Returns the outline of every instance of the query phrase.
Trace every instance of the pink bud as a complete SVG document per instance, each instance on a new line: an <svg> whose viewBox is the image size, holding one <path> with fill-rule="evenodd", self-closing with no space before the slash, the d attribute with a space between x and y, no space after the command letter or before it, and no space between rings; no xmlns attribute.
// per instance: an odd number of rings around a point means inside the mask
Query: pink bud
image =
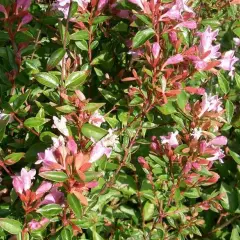
<svg viewBox="0 0 240 240"><path fill-rule="evenodd" d="M163 67L164 65L164 67L171 64L177 64L184 61L183 56L180 54L176 54L178 55L175 55L167 59L168 60L164 63Z"/></svg>
<svg viewBox="0 0 240 240"><path fill-rule="evenodd" d="M30 22L31 22L32 18L33 18L31 14L28 14L24 16L21 22L21 25L24 25Z"/></svg>
<svg viewBox="0 0 240 240"><path fill-rule="evenodd" d="M153 57L156 59L158 58L160 51L160 46L158 42L154 42L156 43L153 43L152 50Z"/></svg>
<svg viewBox="0 0 240 240"><path fill-rule="evenodd" d="M42 195L49 191L52 187L52 184L50 182L44 181L43 181L41 185L40 185L36 191L36 195Z"/></svg>
<svg viewBox="0 0 240 240"><path fill-rule="evenodd" d="M108 1L109 0L99 0L97 8L99 12L100 11L107 5Z"/></svg>
<svg viewBox="0 0 240 240"><path fill-rule="evenodd" d="M2 12L5 16L6 19L8 16L7 12L4 6L0 4L0 12Z"/></svg>
<svg viewBox="0 0 240 240"><path fill-rule="evenodd" d="M67 143L67 147L71 152L72 154L76 154L77 152L77 145L73 138L69 138L68 142Z"/></svg>
<svg viewBox="0 0 240 240"><path fill-rule="evenodd" d="M184 27L190 29L196 29L197 27L197 25L195 21L186 21L184 22L183 22L175 26L175 28L182 27Z"/></svg>

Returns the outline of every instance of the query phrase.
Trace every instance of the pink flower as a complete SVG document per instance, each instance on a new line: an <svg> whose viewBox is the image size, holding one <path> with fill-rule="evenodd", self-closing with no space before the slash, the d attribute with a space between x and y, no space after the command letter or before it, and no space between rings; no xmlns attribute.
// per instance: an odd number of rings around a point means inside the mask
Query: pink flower
<svg viewBox="0 0 240 240"><path fill-rule="evenodd" d="M28 227L32 230L37 230L41 228L50 221L48 220L50 219L44 218L41 220L40 221L40 222L37 221L33 219L34 220L32 220L28 223Z"/></svg>
<svg viewBox="0 0 240 240"><path fill-rule="evenodd" d="M176 4L171 7L167 12L160 17L160 20L163 20L165 18L169 18L173 20L181 20L183 19L182 14L184 12L192 13L193 15L195 14L193 10L186 5L186 2L189 0L176 0Z"/></svg>
<svg viewBox="0 0 240 240"><path fill-rule="evenodd" d="M202 133L202 129L200 128L194 128L193 133L190 135L193 136L194 139L197 140L201 137Z"/></svg>
<svg viewBox="0 0 240 240"><path fill-rule="evenodd" d="M172 147L174 148L178 146L179 145L178 141L176 137L178 135L178 131L174 132L175 133L171 132L167 134L169 135L165 136L162 136L160 137L162 142L162 144L167 144Z"/></svg>
<svg viewBox="0 0 240 240"><path fill-rule="evenodd" d="M128 1L138 6L144 11L144 2L146 2L146 0L130 0Z"/></svg>
<svg viewBox="0 0 240 240"><path fill-rule="evenodd" d="M16 3L17 1L16 9L18 14L19 9L22 8L22 10L26 10L30 7L31 3L31 0L17 0Z"/></svg>
<svg viewBox="0 0 240 240"><path fill-rule="evenodd" d="M28 14L23 17L20 25L24 25L32 21L32 17L33 18L31 14L28 13Z"/></svg>
<svg viewBox="0 0 240 240"><path fill-rule="evenodd" d="M53 187L50 193L46 195L43 201L42 201L40 205L52 204L53 203L62 205L64 202L64 194L62 192L58 191L57 187Z"/></svg>
<svg viewBox="0 0 240 240"><path fill-rule="evenodd" d="M36 195L40 196L40 197L47 192L52 188L52 184L50 182L44 181L43 181L36 191Z"/></svg>
<svg viewBox="0 0 240 240"><path fill-rule="evenodd" d="M90 158L89 162L91 163L96 161L101 158L104 154L109 158L111 154L112 150L113 149L109 147L105 147L102 142L103 141L100 141L96 143L91 152L90 157Z"/></svg>
<svg viewBox="0 0 240 240"><path fill-rule="evenodd" d="M177 54L173 56L167 59L168 60L164 63L162 68L163 68L168 65L171 64L177 64L184 61L184 59L182 55L181 54Z"/></svg>
<svg viewBox="0 0 240 240"><path fill-rule="evenodd" d="M213 147L212 151L213 149L212 157L208 157L207 160L212 161L219 160L222 164L223 162L223 160L222 160L225 156L225 155L223 150L219 148L215 148L215 150Z"/></svg>
<svg viewBox="0 0 240 240"><path fill-rule="evenodd" d="M214 112L218 112L218 113L222 111L224 109L221 107L222 103L218 97L217 95L213 96L208 96L207 93L205 93L202 98L201 108L201 112L199 113L198 117L201 117L205 112L209 112L213 111Z"/></svg>
<svg viewBox="0 0 240 240"><path fill-rule="evenodd" d="M46 149L45 152L38 153L38 159L36 163L35 164L45 163L43 164L47 165L51 165L55 163L58 163L56 159L52 150L53 149Z"/></svg>
<svg viewBox="0 0 240 240"><path fill-rule="evenodd" d="M156 43L153 43L152 48L152 52L154 59L157 59L159 56L160 50L160 46L158 42L154 42Z"/></svg>
<svg viewBox="0 0 240 240"><path fill-rule="evenodd" d="M91 116L89 120L89 124L90 123L96 126L100 127L103 122L105 122L105 121L104 117L100 114L98 110L94 112Z"/></svg>
<svg viewBox="0 0 240 240"><path fill-rule="evenodd" d="M197 34L200 38L200 43L199 50L202 54L208 52L212 47L212 42L217 39L216 38L218 34L219 30L218 29L214 31L213 32L210 26L208 26L206 30L203 32L198 32L198 34Z"/></svg>
<svg viewBox="0 0 240 240"><path fill-rule="evenodd" d="M196 29L197 27L197 23L194 21L185 21L183 22L178 24L173 28L175 29L179 27L184 27L190 29Z"/></svg>
<svg viewBox="0 0 240 240"><path fill-rule="evenodd" d="M73 138L70 138L67 143L67 147L71 152L71 153L75 155L77 152L77 145Z"/></svg>
<svg viewBox="0 0 240 240"><path fill-rule="evenodd" d="M67 121L65 117L61 116L61 118L60 119L55 116L53 116L54 125L53 123L52 128L57 128L63 135L68 136L69 136L69 132L66 125Z"/></svg>
<svg viewBox="0 0 240 240"><path fill-rule="evenodd" d="M240 38L233 38L234 42L236 47L240 47Z"/></svg>
<svg viewBox="0 0 240 240"><path fill-rule="evenodd" d="M209 142L208 141L208 145L214 145L218 146L227 145L227 141L228 141L226 137L224 136L219 136L213 139Z"/></svg>
<svg viewBox="0 0 240 240"><path fill-rule="evenodd" d="M239 58L235 57L234 54L235 52L233 50L227 51L224 56L220 61L221 61L221 64L218 66L224 70L229 71L229 76L233 77L234 75L234 71L235 69L234 64L239 61Z"/></svg>
<svg viewBox="0 0 240 240"><path fill-rule="evenodd" d="M14 176L13 179L13 186L16 192L22 194L24 190L25 191L29 190L32 184L31 180L35 179L36 170L34 169L28 171L24 168L22 168L20 175L21 176Z"/></svg>
<svg viewBox="0 0 240 240"><path fill-rule="evenodd" d="M99 12L100 11L107 5L108 1L109 0L99 0L97 8Z"/></svg>
<svg viewBox="0 0 240 240"><path fill-rule="evenodd" d="M4 15L6 19L8 16L7 12L4 6L0 4L0 13L1 11Z"/></svg>

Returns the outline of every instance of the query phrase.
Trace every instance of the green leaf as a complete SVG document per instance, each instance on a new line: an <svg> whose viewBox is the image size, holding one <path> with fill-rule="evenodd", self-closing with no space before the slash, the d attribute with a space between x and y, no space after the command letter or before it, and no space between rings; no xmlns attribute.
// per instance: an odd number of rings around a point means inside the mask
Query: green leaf
<svg viewBox="0 0 240 240"><path fill-rule="evenodd" d="M76 41L75 43L78 48L84 51L88 51L88 45L86 41L84 40L80 41Z"/></svg>
<svg viewBox="0 0 240 240"><path fill-rule="evenodd" d="M235 226L232 230L230 240L239 240L240 238L240 236L238 232L238 228L236 227Z"/></svg>
<svg viewBox="0 0 240 240"><path fill-rule="evenodd" d="M70 34L70 39L75 41L84 40L88 40L89 38L89 34L88 32L84 30L79 30L81 31L76 32L71 35Z"/></svg>
<svg viewBox="0 0 240 240"><path fill-rule="evenodd" d="M118 101L117 100L116 95L115 95L111 92L107 90L100 88L98 89L105 99L109 101L111 103Z"/></svg>
<svg viewBox="0 0 240 240"><path fill-rule="evenodd" d="M36 117L31 117L33 118L28 118L28 119L24 121L24 125L27 127L38 127L46 123L47 121L49 121L44 118Z"/></svg>
<svg viewBox="0 0 240 240"><path fill-rule="evenodd" d="M134 36L133 41L133 48L137 48L144 44L147 40L151 39L155 34L155 31L151 28L149 28L147 29L136 32L138 33Z"/></svg>
<svg viewBox="0 0 240 240"><path fill-rule="evenodd" d="M84 136L90 138L88 139L92 138L96 141L98 141L106 135L109 133L106 130L91 124L87 123L83 125L81 131Z"/></svg>
<svg viewBox="0 0 240 240"><path fill-rule="evenodd" d="M35 77L37 81L43 85L48 87L51 88L57 88L59 85L59 79L54 75L50 73L42 72L37 74L36 73Z"/></svg>
<svg viewBox="0 0 240 240"><path fill-rule="evenodd" d="M43 132L42 132L40 136L40 141L41 141L45 143L52 143L52 137L57 138L57 134L56 136L54 133L47 131Z"/></svg>
<svg viewBox="0 0 240 240"><path fill-rule="evenodd" d="M87 103L83 109L85 111L91 112L92 113L99 109L107 103Z"/></svg>
<svg viewBox="0 0 240 240"><path fill-rule="evenodd" d="M43 172L39 173L39 174L42 178L50 180L56 182L63 182L67 180L68 179L68 175L67 177L66 173L59 171L49 171L45 172Z"/></svg>
<svg viewBox="0 0 240 240"><path fill-rule="evenodd" d="M0 142L1 142L4 136L6 128L7 122L8 121L2 120L0 118Z"/></svg>
<svg viewBox="0 0 240 240"><path fill-rule="evenodd" d="M93 23L94 24L98 24L104 22L112 17L110 16L97 16L99 17L95 17Z"/></svg>
<svg viewBox="0 0 240 240"><path fill-rule="evenodd" d="M235 79L237 87L240 88L240 75L237 73L235 73Z"/></svg>
<svg viewBox="0 0 240 240"><path fill-rule="evenodd" d="M61 232L61 239L64 240L71 240L73 235L69 228L65 227L64 227Z"/></svg>
<svg viewBox="0 0 240 240"><path fill-rule="evenodd" d="M224 209L228 211L233 212L237 209L238 205L238 197L236 192L235 189L224 182L222 182L220 189L220 195L221 193L223 197L222 198L221 203Z"/></svg>
<svg viewBox="0 0 240 240"><path fill-rule="evenodd" d="M4 159L4 163L7 165L12 165L16 163L22 159L25 155L25 154L24 152L20 152L18 153L14 153L7 155Z"/></svg>
<svg viewBox="0 0 240 240"><path fill-rule="evenodd" d="M85 81L89 73L88 71L76 71L78 72L74 72L70 74L65 83L65 86L68 88L75 87L83 84Z"/></svg>
<svg viewBox="0 0 240 240"><path fill-rule="evenodd" d="M68 105L62 105L64 106L57 107L55 108L59 111L65 113L71 113L75 111L76 110L75 107Z"/></svg>
<svg viewBox="0 0 240 240"><path fill-rule="evenodd" d="M175 106L174 108L172 101L171 103L169 100L169 102L165 104L160 107L161 106L157 106L157 108L162 114L167 115L171 114L176 112Z"/></svg>
<svg viewBox="0 0 240 240"><path fill-rule="evenodd" d="M76 217L80 219L82 216L82 206L78 198L73 194L68 194L67 197L67 201L70 207L73 211Z"/></svg>
<svg viewBox="0 0 240 240"><path fill-rule="evenodd" d="M63 58L66 52L63 48L60 48L58 49L54 52L52 54L49 59L47 63L47 69L48 71L52 69L57 66L57 65Z"/></svg>
<svg viewBox="0 0 240 240"><path fill-rule="evenodd" d="M45 205L44 207L37 209L36 213L37 212L39 213L43 216L49 218L56 216L62 212L62 207L60 205L56 204L47 204L49 205Z"/></svg>
<svg viewBox="0 0 240 240"><path fill-rule="evenodd" d="M18 110L27 99L30 93L30 91L27 92L19 96L14 100L13 104L13 108L15 111Z"/></svg>
<svg viewBox="0 0 240 240"><path fill-rule="evenodd" d="M139 97L140 96L135 96L131 101L129 104L129 106L136 106L142 104L144 102L143 98Z"/></svg>
<svg viewBox="0 0 240 240"><path fill-rule="evenodd" d="M227 100L225 105L226 111L226 118L229 124L230 122L231 124L232 117L233 119L234 111L234 104L229 100Z"/></svg>
<svg viewBox="0 0 240 240"><path fill-rule="evenodd" d="M230 89L228 80L227 80L223 74L219 72L218 77L218 82L220 87L224 94L227 94L228 93Z"/></svg>
<svg viewBox="0 0 240 240"><path fill-rule="evenodd" d="M7 218L0 218L0 227L4 229L6 231L12 234L16 234L15 235L21 232L22 230L22 226L20 222L16 220Z"/></svg>
<svg viewBox="0 0 240 240"><path fill-rule="evenodd" d="M231 156L235 161L236 163L240 165L240 155L239 155L233 151L229 150L229 152Z"/></svg>
<svg viewBox="0 0 240 240"><path fill-rule="evenodd" d="M91 229L92 233L92 240L105 240L96 232L97 231L92 228Z"/></svg>
<svg viewBox="0 0 240 240"><path fill-rule="evenodd" d="M189 189L189 190L184 192L183 196L188 197L186 198L191 198L196 199L194 198L199 198L200 196L199 190L195 188L191 188L193 189Z"/></svg>
<svg viewBox="0 0 240 240"><path fill-rule="evenodd" d="M144 204L143 211L143 217L144 221L148 221L152 219L153 219L154 212L155 206L154 204L148 201Z"/></svg>
<svg viewBox="0 0 240 240"><path fill-rule="evenodd" d="M240 27L233 29L233 31L239 38L240 36Z"/></svg>
<svg viewBox="0 0 240 240"><path fill-rule="evenodd" d="M188 101L188 96L185 91L182 91L181 93L177 95L177 103L180 108L184 111L185 109L185 107Z"/></svg>

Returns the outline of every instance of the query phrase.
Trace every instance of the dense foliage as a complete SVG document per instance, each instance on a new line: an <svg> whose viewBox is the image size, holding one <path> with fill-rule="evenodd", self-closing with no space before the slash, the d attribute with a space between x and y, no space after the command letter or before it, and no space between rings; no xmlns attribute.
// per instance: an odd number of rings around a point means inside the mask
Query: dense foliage
<svg viewBox="0 0 240 240"><path fill-rule="evenodd" d="M0 0L0 171L1 175L0 196L0 239L63 239L91 239L95 240L108 239L170 240L203 239L240 240L240 152L239 148L240 134L239 96L240 84L239 62L240 28L239 0L228 1L206 0L59 0L53 1L21 0Z"/></svg>

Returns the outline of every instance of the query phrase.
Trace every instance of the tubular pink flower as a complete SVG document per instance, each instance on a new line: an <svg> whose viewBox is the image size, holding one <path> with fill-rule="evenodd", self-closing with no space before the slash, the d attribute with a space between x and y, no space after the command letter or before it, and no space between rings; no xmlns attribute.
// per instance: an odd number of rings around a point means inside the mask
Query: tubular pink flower
<svg viewBox="0 0 240 240"><path fill-rule="evenodd" d="M234 75L234 71L235 69L234 64L239 61L239 58L235 57L234 55L235 51L231 50L229 51L227 51L224 55L224 57L220 60L221 62L222 63L218 66L224 70L229 71L229 76L233 77Z"/></svg>
<svg viewBox="0 0 240 240"><path fill-rule="evenodd" d="M64 202L64 194L57 189L57 187L53 187L50 193L46 195L44 199L40 204L41 205L51 204L54 203L62 205Z"/></svg>
<svg viewBox="0 0 240 240"><path fill-rule="evenodd" d="M177 64L184 61L184 59L182 55L181 54L177 54L167 59L167 61L163 64L163 68L168 65L173 64Z"/></svg>
<svg viewBox="0 0 240 240"><path fill-rule="evenodd" d="M173 28L175 29L179 27L184 27L190 29L196 29L197 27L197 23L194 21L185 21L183 22L178 24Z"/></svg>
<svg viewBox="0 0 240 240"><path fill-rule="evenodd" d="M32 184L31 180L35 179L36 170L34 169L28 171L24 168L23 167L20 173L20 176L14 176L13 179L13 186L16 192L22 194L24 190L25 191L29 190Z"/></svg>
<svg viewBox="0 0 240 240"><path fill-rule="evenodd" d="M0 4L0 13L1 11L4 15L6 19L8 16L7 12L4 6Z"/></svg>
<svg viewBox="0 0 240 240"><path fill-rule="evenodd" d="M99 141L93 148L90 155L90 159L89 162L91 163L96 161L101 158L104 154L108 157L110 157L112 150L110 147L105 147L102 142L103 141Z"/></svg>
<svg viewBox="0 0 240 240"><path fill-rule="evenodd" d="M225 136L219 136L213 139L209 142L208 141L208 145L213 145L220 146L227 145L228 140L227 139Z"/></svg>
<svg viewBox="0 0 240 240"><path fill-rule="evenodd" d="M71 152L72 154L76 154L77 152L77 145L73 138L70 138L67 143L67 147Z"/></svg>
<svg viewBox="0 0 240 240"><path fill-rule="evenodd" d="M208 96L207 93L205 93L202 98L201 108L201 112L199 113L198 117L201 117L205 112L209 112L211 111L216 112L220 112L224 109L221 107L222 103L218 97L218 96L214 95L216 96Z"/></svg>
<svg viewBox="0 0 240 240"><path fill-rule="evenodd" d="M54 123L52 127L53 128L57 128L63 135L68 136L69 136L69 132L66 125L67 121L65 117L64 118L62 115L60 119L55 116L53 116L53 119Z"/></svg>
<svg viewBox="0 0 240 240"><path fill-rule="evenodd" d="M152 48L152 52L154 59L157 59L159 56L160 50L160 46L158 42L154 42L156 43L153 43Z"/></svg>
<svg viewBox="0 0 240 240"><path fill-rule="evenodd" d="M52 183L45 181L43 181L36 191L36 195L40 195L41 196L47 192L52 188Z"/></svg>
<svg viewBox="0 0 240 240"><path fill-rule="evenodd" d="M17 7L17 13L21 7L23 10L27 10L30 6L31 4L31 0L17 0L16 3L17 1L16 9Z"/></svg>
<svg viewBox="0 0 240 240"><path fill-rule="evenodd" d="M178 146L179 145L178 141L176 137L178 135L178 131L174 132L175 133L171 132L167 134L169 135L165 136L160 136L162 144L167 144L172 147L174 148Z"/></svg>
<svg viewBox="0 0 240 240"><path fill-rule="evenodd" d="M240 38L233 38L234 43L236 47L240 47Z"/></svg>
<svg viewBox="0 0 240 240"><path fill-rule="evenodd" d="M98 5L97 7L98 11L102 11L103 8L107 5L108 1L109 0L99 0Z"/></svg>
<svg viewBox="0 0 240 240"><path fill-rule="evenodd" d="M90 123L96 126L100 127L103 122L105 122L105 121L104 117L100 114L98 110L96 111L90 116L89 123Z"/></svg>

